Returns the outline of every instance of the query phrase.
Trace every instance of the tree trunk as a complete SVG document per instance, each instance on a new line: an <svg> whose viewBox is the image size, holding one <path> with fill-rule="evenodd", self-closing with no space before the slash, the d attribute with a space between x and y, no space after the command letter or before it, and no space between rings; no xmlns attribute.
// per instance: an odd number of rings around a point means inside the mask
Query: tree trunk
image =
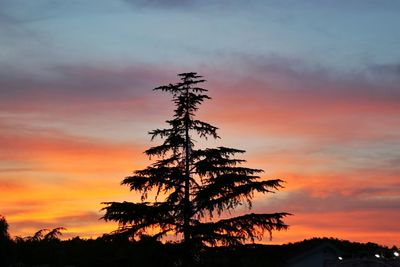
<svg viewBox="0 0 400 267"><path fill-rule="evenodd" d="M184 262L184 266L190 266L191 258L190 254L191 248L190 222L191 207L190 206L190 147L189 124L190 118L188 100L189 102L189 92L187 87L186 90L186 103L185 126L185 175L184 180L185 178L184 185L184 241L185 251Z"/></svg>

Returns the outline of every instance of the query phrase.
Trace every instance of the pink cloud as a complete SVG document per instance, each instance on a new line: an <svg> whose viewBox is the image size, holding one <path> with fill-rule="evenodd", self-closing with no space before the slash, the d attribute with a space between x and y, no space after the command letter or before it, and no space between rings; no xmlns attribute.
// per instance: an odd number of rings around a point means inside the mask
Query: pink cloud
<svg viewBox="0 0 400 267"><path fill-rule="evenodd" d="M241 61L241 71L225 69L215 72L210 68L203 70L209 82L205 85L213 99L205 104L198 117L222 127L222 144L227 137L235 146L246 149L254 143L257 151L249 151L248 162L267 170L266 177L275 176L287 181L285 190L263 200L257 199L256 209L260 211L287 211L296 214L287 221L294 226L287 234L296 237L311 237L318 233L327 236L350 237L387 238L385 242L389 242L388 231L394 229L400 204L397 194L399 187L397 180L400 173L398 167L399 155L395 147L399 140L400 120L399 93L390 81L382 78L369 78L367 74L345 75L331 75L324 69L304 70L296 65L302 62L278 61L268 64L258 61ZM54 76L49 79L37 76L23 79L14 75L2 79L2 108L5 113L1 120L0 151L1 159L13 162L0 174L6 182L0 186L10 192L19 188L9 180L20 172L38 177L48 172L57 177L64 177L57 188L73 195L73 190L80 191L73 196L82 196L82 183L89 188L94 177L117 176L145 166L149 163L142 153L144 149L153 144L132 138L132 142L118 142L120 128L117 122L121 116L127 116L131 122L140 121L139 126L153 114L168 119L171 113L168 96L152 94L151 89L156 86L177 80L173 71L164 69L160 66L134 66L130 68L113 68L109 66L66 66L53 69ZM76 121L85 116L104 118L100 122L109 124L115 131L115 136L102 139L79 135ZM28 111L51 115L49 120L68 121L69 133L64 130L51 128L41 121L41 126L29 124ZM52 215L55 220L47 226L58 226L63 220L73 226L80 220L68 211L64 216ZM88 204L94 211L105 192L100 186L90 192L95 202ZM101 224L88 215L81 229L76 228L74 233L79 233ZM13 217L21 214L14 204L8 210ZM111 119L105 115L117 110L118 114ZM79 185L75 185L66 178L72 175ZM39 226L42 220L31 221L31 226ZM164 127L164 123L160 120L153 128ZM22 114L20 120L8 115ZM13 229L30 226L22 223ZM378 218L383 219L380 229ZM108 183L102 183L101 187L108 187ZM280 140L272 145L270 140ZM273 147L272 151L266 150L269 146Z"/></svg>

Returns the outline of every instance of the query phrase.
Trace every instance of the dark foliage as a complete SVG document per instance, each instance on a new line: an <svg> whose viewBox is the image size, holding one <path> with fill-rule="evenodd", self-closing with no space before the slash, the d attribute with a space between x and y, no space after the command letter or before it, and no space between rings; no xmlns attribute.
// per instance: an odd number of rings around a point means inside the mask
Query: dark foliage
<svg viewBox="0 0 400 267"><path fill-rule="evenodd" d="M132 176L127 177L121 182L132 190L140 193L143 201L139 203L121 202L106 202L104 219L118 222L120 226L115 234L129 236L134 239L139 239L143 234L157 240L171 233L182 239L184 246L192 249L209 245L213 246L224 245L234 246L261 239L266 232L270 235L272 231L286 229L287 225L283 222L283 218L289 214L284 212L268 214L257 214L253 213L227 219L220 219L216 218L224 212L229 212L241 205L246 205L251 208L254 193L271 193L282 187L282 181L278 179L270 180L262 180L259 175L264 170L241 167L245 160L235 158L236 154L241 154L246 151L225 147L201 149L195 149L196 139L219 138L216 127L208 123L195 119L195 114L201 104L210 97L206 94L207 90L198 86L206 80L194 72L178 74L181 82L158 87L153 90L172 94L172 100L175 105L173 119L166 121L170 127L163 129L157 129L149 132L152 140L158 137L164 140L162 144L148 149L144 152L151 158L155 157L156 161L145 169L135 171ZM155 192L156 197L154 202L147 202L149 192Z"/></svg>
<svg viewBox="0 0 400 267"><path fill-rule="evenodd" d="M6 217L4 217L0 215L0 240L8 240L10 239L8 231L8 228L9 226L5 218Z"/></svg>
<svg viewBox="0 0 400 267"><path fill-rule="evenodd" d="M5 218L6 217L4 217L0 215L0 266L5 266L9 263L10 259L9 255L11 254L11 247L12 243L8 232L8 228L9 226Z"/></svg>
<svg viewBox="0 0 400 267"><path fill-rule="evenodd" d="M22 266L26 267L41 266L56 267L64 266L87 267L131 267L135 266L162 267L169 267L178 266L180 261L180 255L184 254L182 245L174 244L163 244L151 238L144 237L141 241L129 241L124 239L106 236L95 239L82 239L78 237L68 240L56 242L48 242L43 239L39 241L33 241L23 237L17 241L11 241L8 253L8 264L3 266ZM283 245L253 245L205 248L194 256L199 260L192 264L193 267L284 267L287 260L325 242L330 242L346 254L352 257L358 257L368 255L372 257L377 253L384 255L388 258L393 255L393 251L399 251L395 247L391 249L372 243L357 243L329 238L316 238L291 244Z"/></svg>

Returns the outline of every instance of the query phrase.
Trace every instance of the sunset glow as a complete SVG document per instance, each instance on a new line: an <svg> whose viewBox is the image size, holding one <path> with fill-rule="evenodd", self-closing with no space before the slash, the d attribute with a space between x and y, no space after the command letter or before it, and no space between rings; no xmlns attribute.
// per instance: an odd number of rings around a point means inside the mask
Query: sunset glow
<svg viewBox="0 0 400 267"><path fill-rule="evenodd" d="M151 90L155 87L177 81L176 73L194 70L207 79L206 87L212 99L200 107L198 117L219 127L220 140L209 140L207 146L229 146L246 150L243 156L249 167L265 169L264 178L279 178L285 181L285 187L275 194L255 197L253 211L266 212L286 211L295 215L288 217L289 230L273 234L272 242L267 235L262 243L287 243L314 237L328 237L400 246L400 194L400 62L398 26L400 22L400 3L395 1L299 1L232 1L172 1L98 0L94 1L6 0L0 3L0 214L7 218L12 236L27 236L42 228L65 227L64 237L97 237L116 229L116 224L103 222L102 202L139 200L140 196L120 185L121 179L151 162L142 152L160 140L150 141L147 131L163 127L172 114L173 107L168 96Z"/></svg>

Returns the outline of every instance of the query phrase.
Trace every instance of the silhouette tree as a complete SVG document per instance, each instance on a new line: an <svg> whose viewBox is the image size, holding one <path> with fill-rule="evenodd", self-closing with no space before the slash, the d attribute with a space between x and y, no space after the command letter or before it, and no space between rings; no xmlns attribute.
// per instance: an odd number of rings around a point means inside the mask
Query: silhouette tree
<svg viewBox="0 0 400 267"><path fill-rule="evenodd" d="M62 236L62 231L66 230L66 228L62 227L58 227L56 228L51 229L53 230L47 229L41 229L35 232L33 236L23 237L16 237L16 241L21 242L25 241L32 242L45 242L60 241L60 236Z"/></svg>
<svg viewBox="0 0 400 267"><path fill-rule="evenodd" d="M8 266L10 262L12 241L11 240L8 231L9 226L6 219L1 214L0 216L0 266Z"/></svg>
<svg viewBox="0 0 400 267"><path fill-rule="evenodd" d="M58 227L49 231L44 235L43 240L48 242L52 242L56 241L56 242L60 241L60 236L62 236L62 231L66 230L66 228L62 227Z"/></svg>
<svg viewBox="0 0 400 267"><path fill-rule="evenodd" d="M194 72L177 74L181 80L177 83L158 87L153 90L172 93L172 100L175 106L173 119L166 121L170 127L163 129L157 129L149 132L152 140L159 136L163 140L163 144L149 148L145 152L150 158L157 157L156 161L145 169L135 171L132 176L127 177L122 181L122 185L128 185L132 191L140 192L142 201L138 203L126 202L106 202L105 213L103 217L106 221L115 221L120 224L116 234L125 234L134 238L138 238L142 235L151 236L158 239L170 233L175 233L187 249L192 249L199 245L237 245L257 239L261 239L266 231L271 236L272 231L286 229L287 225L283 221L283 217L290 214L283 212L268 214L259 214L253 213L226 219L220 219L220 215L225 211L231 211L240 205L244 204L251 208L254 192L267 193L274 192L282 187L280 179L268 180L262 180L259 175L264 170L248 168L240 166L246 160L234 158L235 154L241 154L246 151L233 148L223 147L200 149L195 148L195 139L219 138L216 127L194 118L200 104L211 98L205 93L209 90L199 87L205 80ZM155 192L155 199L152 203L147 201L150 192ZM214 215L219 215L217 220Z"/></svg>
<svg viewBox="0 0 400 267"><path fill-rule="evenodd" d="M9 226L5 218L1 214L0 216L0 241L9 240L10 238L8 231Z"/></svg>
<svg viewBox="0 0 400 267"><path fill-rule="evenodd" d="M31 241L38 242L43 240L45 235L45 233L51 231L48 229L41 229L34 233L35 234L31 237L26 238Z"/></svg>

